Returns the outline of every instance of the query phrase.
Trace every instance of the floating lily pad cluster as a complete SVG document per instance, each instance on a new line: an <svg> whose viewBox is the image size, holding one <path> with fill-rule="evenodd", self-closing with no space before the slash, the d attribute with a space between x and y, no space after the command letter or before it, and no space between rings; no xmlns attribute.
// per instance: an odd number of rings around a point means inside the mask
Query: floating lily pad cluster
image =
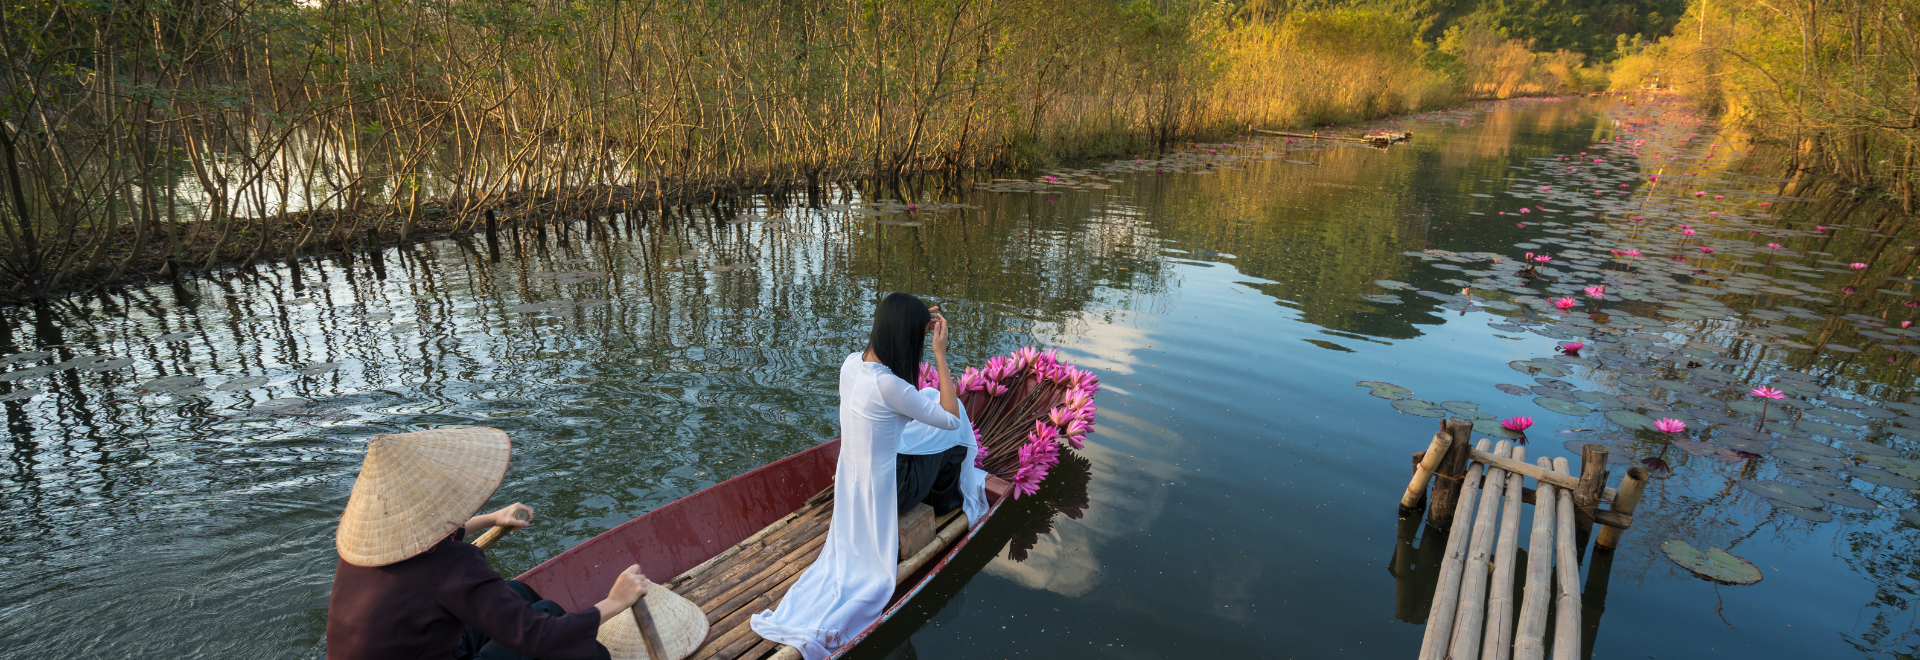
<svg viewBox="0 0 1920 660"><path fill-rule="evenodd" d="M1649 116L1621 115L1614 138L1589 145L1584 153L1542 157L1509 174L1503 194L1479 194L1477 214L1503 217L1531 236L1502 252L1407 251L1406 255L1441 273L1415 281L1436 281L1448 288L1433 291L1390 278L1374 281L1383 292L1361 295L1368 304L1402 304L1424 297L1441 309L1488 314L1495 336L1536 343L1540 355L1507 363L1521 378L1496 387L1557 415L1583 419L1571 447L1592 441L1609 444L1617 461L1638 461L1660 475L1694 459L1761 466L1736 478L1739 490L1786 514L1811 522L1876 515L1884 502L1909 501L1920 486L1920 404L1888 398L1871 369L1886 369L1903 382L1920 343L1900 321L1918 320L1913 260L1874 248L1898 240L1869 228L1819 224L1777 216L1780 207L1807 200L1776 194L1777 181L1716 167L1733 155L1701 134L1703 123L1662 123ZM1401 412L1427 418L1454 414L1475 419L1477 432L1499 436L1499 424L1457 410L1480 411L1469 402L1428 403L1378 381L1361 382ZM1785 398L1763 400L1748 393L1761 385L1781 391ZM1868 263L1842 258L1828 251L1884 255ZM1655 426L1660 419L1684 422L1685 430L1669 433ZM1920 513L1900 511L1907 520L1920 522Z"/></svg>

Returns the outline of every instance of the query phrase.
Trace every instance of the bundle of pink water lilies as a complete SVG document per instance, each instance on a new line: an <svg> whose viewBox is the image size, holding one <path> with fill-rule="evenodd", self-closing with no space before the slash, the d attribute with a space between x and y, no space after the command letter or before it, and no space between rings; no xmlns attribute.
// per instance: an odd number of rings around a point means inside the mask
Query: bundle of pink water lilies
<svg viewBox="0 0 1920 660"><path fill-rule="evenodd" d="M1100 389L1098 376L1061 360L1056 351L1024 347L1006 356L991 357L982 367L965 369L958 381L961 403L965 406L979 442L976 465L1012 483L1015 499L1034 494L1059 460L1060 442L1082 449L1085 436L1094 430L1097 405L1093 402ZM927 387L935 384L932 368L923 364L920 386Z"/></svg>

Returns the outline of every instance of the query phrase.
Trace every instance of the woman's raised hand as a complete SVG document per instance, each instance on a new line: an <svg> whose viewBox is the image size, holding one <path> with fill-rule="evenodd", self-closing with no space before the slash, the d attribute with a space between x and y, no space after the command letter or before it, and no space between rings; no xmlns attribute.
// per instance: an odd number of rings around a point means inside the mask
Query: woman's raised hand
<svg viewBox="0 0 1920 660"><path fill-rule="evenodd" d="M932 314L932 319L929 324L928 332L936 358L945 358L949 337L949 328L944 316L939 313L939 309L936 305L929 310Z"/></svg>

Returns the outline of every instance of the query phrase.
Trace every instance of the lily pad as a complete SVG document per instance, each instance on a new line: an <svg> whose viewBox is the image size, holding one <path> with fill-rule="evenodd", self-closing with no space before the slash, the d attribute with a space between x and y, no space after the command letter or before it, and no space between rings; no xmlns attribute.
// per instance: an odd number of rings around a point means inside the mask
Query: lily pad
<svg viewBox="0 0 1920 660"><path fill-rule="evenodd" d="M139 386L141 390L157 393L167 393L199 385L201 381L200 377L183 375L164 377L151 380Z"/></svg>
<svg viewBox="0 0 1920 660"><path fill-rule="evenodd" d="M1673 561L1698 577L1723 584L1750 585L1759 582L1763 576L1760 570L1748 560L1735 556L1720 548L1710 548L1703 552L1682 540L1673 539L1662 543L1661 550Z"/></svg>
<svg viewBox="0 0 1920 660"><path fill-rule="evenodd" d="M1604 414L1607 418L1623 428L1631 429L1654 430L1654 420L1646 415L1628 410L1612 410Z"/></svg>
<svg viewBox="0 0 1920 660"><path fill-rule="evenodd" d="M119 370L132 366L135 360L128 358L113 358L103 361L95 363L79 369L82 371L92 373L98 373Z"/></svg>
<svg viewBox="0 0 1920 660"><path fill-rule="evenodd" d="M40 388L27 387L0 396L0 402L24 400L43 393Z"/></svg>
<svg viewBox="0 0 1920 660"><path fill-rule="evenodd" d="M1719 448L1711 443L1679 439L1674 439L1669 442L1674 446L1679 448L1691 455L1696 456L1707 456L1716 452Z"/></svg>
<svg viewBox="0 0 1920 660"><path fill-rule="evenodd" d="M196 333L188 331L168 333L157 336L155 340L163 342L167 342L184 341L192 339L198 335Z"/></svg>
<svg viewBox="0 0 1920 660"><path fill-rule="evenodd" d="M1548 410L1559 413L1579 417L1583 417L1590 413L1590 410L1583 406L1570 402L1544 396L1533 398L1534 403Z"/></svg>
<svg viewBox="0 0 1920 660"><path fill-rule="evenodd" d="M314 375L326 373L336 370L339 365L333 362L322 362L308 365L299 370L300 373L308 375Z"/></svg>
<svg viewBox="0 0 1920 660"><path fill-rule="evenodd" d="M0 382L16 382L20 380L42 376L53 373L57 370L53 367L43 365L10 371L0 375Z"/></svg>
<svg viewBox="0 0 1920 660"><path fill-rule="evenodd" d="M1849 438L1841 441L1841 445L1847 449L1856 453L1886 456L1899 456L1896 451L1884 446L1856 438Z"/></svg>
<svg viewBox="0 0 1920 660"><path fill-rule="evenodd" d="M1843 451L1816 441L1798 438L1778 438L1777 442L1784 448L1789 448L1821 456L1840 458L1847 454Z"/></svg>
<svg viewBox="0 0 1920 660"><path fill-rule="evenodd" d="M1403 397L1412 395L1412 392L1405 388L1391 383L1380 381L1360 381L1355 384L1364 387L1368 387L1375 390L1383 390Z"/></svg>
<svg viewBox="0 0 1920 660"><path fill-rule="evenodd" d="M1496 419L1478 419L1473 422L1474 430L1482 434L1503 439L1518 439L1525 438L1523 434L1505 429Z"/></svg>
<svg viewBox="0 0 1920 660"><path fill-rule="evenodd" d="M265 385L268 381L267 377L255 376L250 376L229 380L218 385L215 389L219 391L237 391L249 389Z"/></svg>
<svg viewBox="0 0 1920 660"><path fill-rule="evenodd" d="M1496 388L1505 393L1513 395L1527 395L1532 394L1531 390L1527 387L1504 383L1496 384Z"/></svg>
<svg viewBox="0 0 1920 660"><path fill-rule="evenodd" d="M1431 404L1417 399L1403 398L1392 401L1392 406L1401 412L1421 417L1434 418L1439 418L1447 416L1444 412L1434 409Z"/></svg>
<svg viewBox="0 0 1920 660"><path fill-rule="evenodd" d="M1830 512L1821 509L1809 508L1783 502L1776 500L1769 499L1767 503L1784 513L1812 522L1820 523L1833 521L1834 517Z"/></svg>
<svg viewBox="0 0 1920 660"><path fill-rule="evenodd" d="M1920 464L1912 460L1896 456L1874 455L1863 455L1859 457L1865 464L1884 469L1901 476L1920 480Z"/></svg>
<svg viewBox="0 0 1920 660"><path fill-rule="evenodd" d="M1758 495L1787 504L1813 509L1822 507L1821 500L1799 487L1779 481L1746 479L1739 481L1738 485Z"/></svg>
<svg viewBox="0 0 1920 660"><path fill-rule="evenodd" d="M1815 497L1830 503L1846 507L1870 511L1879 508L1878 503L1849 490L1810 484L1800 487Z"/></svg>
<svg viewBox="0 0 1920 660"><path fill-rule="evenodd" d="M1807 483L1830 488L1841 488L1847 486L1847 480L1828 472L1792 466L1781 467L1781 472L1783 476Z"/></svg>
<svg viewBox="0 0 1920 660"><path fill-rule="evenodd" d="M0 363L9 364L21 363L34 361L46 358L52 355L50 351L31 351L27 352L19 353L0 358Z"/></svg>
<svg viewBox="0 0 1920 660"><path fill-rule="evenodd" d="M1440 403L1440 407L1462 417L1473 420L1488 419L1488 421L1496 417L1478 409L1478 403L1463 401L1448 401Z"/></svg>
<svg viewBox="0 0 1920 660"><path fill-rule="evenodd" d="M255 412L270 413L286 412L302 407L307 403L304 399L289 397L268 400L254 405L249 409Z"/></svg>

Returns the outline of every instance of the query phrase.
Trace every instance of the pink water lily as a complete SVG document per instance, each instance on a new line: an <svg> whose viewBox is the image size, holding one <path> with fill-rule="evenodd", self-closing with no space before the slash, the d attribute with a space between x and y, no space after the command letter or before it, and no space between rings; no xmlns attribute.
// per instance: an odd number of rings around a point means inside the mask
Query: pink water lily
<svg viewBox="0 0 1920 660"><path fill-rule="evenodd" d="M1584 291L1589 297L1600 298L1606 296L1605 285L1597 285L1585 287Z"/></svg>
<svg viewBox="0 0 1920 660"><path fill-rule="evenodd" d="M1665 418L1655 420L1654 424L1655 430L1671 434L1677 434L1685 431L1686 427L1685 423L1677 419Z"/></svg>
<svg viewBox="0 0 1920 660"><path fill-rule="evenodd" d="M1857 270L1862 270L1868 267L1867 263L1855 262L1850 264L1850 268Z"/></svg>
<svg viewBox="0 0 1920 660"><path fill-rule="evenodd" d="M1546 263L1551 261L1552 257L1547 254L1541 254L1533 257L1533 261L1540 263Z"/></svg>
<svg viewBox="0 0 1920 660"><path fill-rule="evenodd" d="M1501 421L1500 423L1503 428L1509 431L1517 433L1523 433L1534 424L1534 420L1530 417L1524 416L1515 416Z"/></svg>
<svg viewBox="0 0 1920 660"><path fill-rule="evenodd" d="M1562 310L1570 309L1576 306L1577 302L1574 298L1568 297L1564 297L1554 301L1556 307Z"/></svg>
<svg viewBox="0 0 1920 660"><path fill-rule="evenodd" d="M1778 243L1768 243L1767 246L1771 250L1776 250L1782 247L1782 245Z"/></svg>
<svg viewBox="0 0 1920 660"><path fill-rule="evenodd" d="M1706 254L1710 254L1716 252L1716 250L1710 247L1702 246L1698 246L1697 249L1701 252Z"/></svg>
<svg viewBox="0 0 1920 660"><path fill-rule="evenodd" d="M1762 399L1762 408L1755 431L1763 430L1766 419L1767 408L1769 402L1786 398L1786 394L1777 389L1762 386L1751 390L1750 394Z"/></svg>
<svg viewBox="0 0 1920 660"><path fill-rule="evenodd" d="M1562 351L1568 355L1577 356L1579 351L1586 347L1584 343L1574 342L1557 347Z"/></svg>
<svg viewBox="0 0 1920 660"><path fill-rule="evenodd" d="M1824 226L1815 226L1815 233L1824 233L1828 229Z"/></svg>

